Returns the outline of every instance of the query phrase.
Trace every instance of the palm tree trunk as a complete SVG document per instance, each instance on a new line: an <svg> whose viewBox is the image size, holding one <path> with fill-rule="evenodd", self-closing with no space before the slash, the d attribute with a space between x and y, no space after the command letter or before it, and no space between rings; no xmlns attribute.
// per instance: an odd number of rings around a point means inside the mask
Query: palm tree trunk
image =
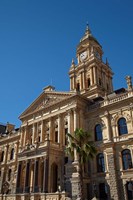
<svg viewBox="0 0 133 200"><path fill-rule="evenodd" d="M78 170L79 176L79 182L80 180L79 185L79 196L80 200L83 200L83 174L82 167L81 160L79 157L79 172Z"/></svg>

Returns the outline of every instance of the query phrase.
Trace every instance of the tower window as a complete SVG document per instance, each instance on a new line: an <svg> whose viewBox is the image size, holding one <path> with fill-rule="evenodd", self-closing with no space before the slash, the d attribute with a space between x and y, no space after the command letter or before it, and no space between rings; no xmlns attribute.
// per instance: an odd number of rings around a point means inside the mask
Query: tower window
<svg viewBox="0 0 133 200"><path fill-rule="evenodd" d="M121 117L118 121L118 131L119 135L127 134L128 133L127 126L126 119L122 117L122 119Z"/></svg>
<svg viewBox="0 0 133 200"><path fill-rule="evenodd" d="M80 91L80 83L77 83L77 85L76 90L79 91Z"/></svg>
<svg viewBox="0 0 133 200"><path fill-rule="evenodd" d="M87 81L87 85L89 88L91 84L90 79L89 77Z"/></svg>

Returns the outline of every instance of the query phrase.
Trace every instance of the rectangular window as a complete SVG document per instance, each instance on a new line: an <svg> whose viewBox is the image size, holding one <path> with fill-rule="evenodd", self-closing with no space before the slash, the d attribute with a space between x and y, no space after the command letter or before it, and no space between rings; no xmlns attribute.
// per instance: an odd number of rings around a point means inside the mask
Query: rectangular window
<svg viewBox="0 0 133 200"><path fill-rule="evenodd" d="M58 143L58 131L55 131L55 142Z"/></svg>

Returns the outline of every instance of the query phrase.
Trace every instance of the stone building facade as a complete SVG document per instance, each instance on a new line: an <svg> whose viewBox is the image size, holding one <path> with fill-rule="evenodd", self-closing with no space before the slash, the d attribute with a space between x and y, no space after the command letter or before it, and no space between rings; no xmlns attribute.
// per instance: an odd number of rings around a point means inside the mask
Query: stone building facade
<svg viewBox="0 0 133 200"><path fill-rule="evenodd" d="M114 91L112 82L113 74L112 70L107 61L104 63L102 58L103 54L102 46L99 43L93 36L88 26L87 27L85 33L78 44L76 53L77 61L76 65L73 59L71 65L69 72L70 82L70 92L57 92L53 86L47 86L36 100L20 115L21 125L18 131L13 129L0 138L0 151L1 155L0 172L0 190L1 192L0 199L24 200L33 199L39 200L50 199L65 199L68 197L75 199L78 197L79 176L76 170L76 154L73 161L66 155L64 150L67 143L66 132L73 133L76 128L82 128L92 134L92 138L97 149L97 155L93 160L86 163L83 170L84 176L84 199L91 199L96 195L98 199L105 200L129 200L133 199L133 111L133 90L131 76L126 76L127 88L121 88Z"/></svg>

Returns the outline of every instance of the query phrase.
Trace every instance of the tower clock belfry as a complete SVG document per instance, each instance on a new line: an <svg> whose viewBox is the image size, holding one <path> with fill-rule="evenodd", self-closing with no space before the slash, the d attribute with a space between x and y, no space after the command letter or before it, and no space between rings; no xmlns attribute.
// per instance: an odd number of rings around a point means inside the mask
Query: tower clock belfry
<svg viewBox="0 0 133 200"><path fill-rule="evenodd" d="M103 53L102 47L99 43L93 36L90 30L88 24L84 35L81 39L77 47L76 54L77 59L77 63L76 65L72 59L72 62L69 73L70 79L70 90L73 91L77 91L84 96L88 98L94 98L99 96L103 96L112 92L113 90L112 79L113 73L108 63L104 63L102 59Z"/></svg>

